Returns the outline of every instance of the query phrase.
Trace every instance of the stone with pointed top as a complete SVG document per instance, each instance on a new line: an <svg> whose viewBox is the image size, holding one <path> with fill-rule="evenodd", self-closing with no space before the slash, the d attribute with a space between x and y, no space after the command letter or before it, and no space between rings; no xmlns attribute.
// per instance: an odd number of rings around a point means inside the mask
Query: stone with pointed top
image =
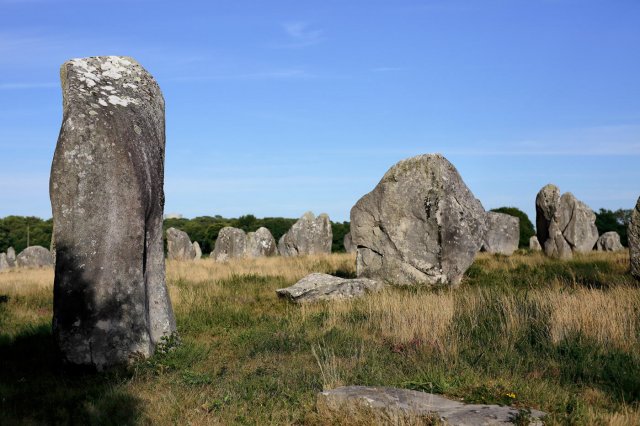
<svg viewBox="0 0 640 426"><path fill-rule="evenodd" d="M143 356L150 356L163 338L171 335L177 330L165 280L165 259L163 245L165 130L164 99L155 79L135 60L128 57L105 56L70 60L62 65L63 119L51 170L50 189L56 257L53 332L60 354L66 363L101 370Z"/></svg>
<svg viewBox="0 0 640 426"><path fill-rule="evenodd" d="M542 248L538 240L537 236L533 235L535 236L531 236L529 240L529 249L532 251L540 251L543 249Z"/></svg>
<svg viewBox="0 0 640 426"><path fill-rule="evenodd" d="M261 227L254 232L247 233L246 250L246 256L254 258L259 257L268 257L277 255L277 251L278 251L276 242L270 231L266 227Z"/></svg>
<svg viewBox="0 0 640 426"><path fill-rule="evenodd" d="M278 244L278 252L283 256L292 256L322 254L330 254L331 250L333 237L330 219L328 215L323 213L317 217L311 212L306 212L281 238Z"/></svg>
<svg viewBox="0 0 640 426"><path fill-rule="evenodd" d="M455 286L459 284L464 273L471 264L481 247L486 228L485 210L466 185L453 165L440 154L429 154L414 157L401 161L392 167L373 190L361 198L351 210L351 233L353 242L357 247L357 275L399 285L430 285L443 284Z"/></svg>
<svg viewBox="0 0 640 426"><path fill-rule="evenodd" d="M237 258L241 258L246 256L246 248L247 238L246 234L242 229L231 227L225 227L220 230L211 256L215 261L222 262Z"/></svg>
<svg viewBox="0 0 640 426"><path fill-rule="evenodd" d="M196 258L196 251L187 233L181 230L172 227L166 230L167 244L167 257L171 260L179 260L181 261L192 260Z"/></svg>
<svg viewBox="0 0 640 426"><path fill-rule="evenodd" d="M199 260L197 259L201 259L202 255L202 251L200 246L198 242L196 241L194 241L192 245L195 255L194 259Z"/></svg>

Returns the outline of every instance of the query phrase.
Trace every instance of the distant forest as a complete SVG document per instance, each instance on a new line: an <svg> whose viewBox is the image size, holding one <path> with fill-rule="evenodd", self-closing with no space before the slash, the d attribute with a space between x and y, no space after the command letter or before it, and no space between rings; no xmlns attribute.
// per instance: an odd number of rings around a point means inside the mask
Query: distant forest
<svg viewBox="0 0 640 426"><path fill-rule="evenodd" d="M271 231L277 242L298 219L276 217L258 218L250 214L235 218L225 218L221 216L202 216L191 219L179 218L164 219L164 230L173 227L187 232L192 241L198 241L204 254L212 251L219 232L224 226L231 226L242 229L246 232L254 231L261 227L265 227ZM14 247L17 254L29 245L38 245L49 248L52 234L52 219L44 220L36 217L8 216L0 220L0 252L4 252L10 247ZM627 230L632 210L619 209L614 211L601 208L596 214L596 225L600 234L610 231L616 231L621 237L622 244L627 246ZM521 225L520 233L520 248L528 248L528 238L535 233L533 225L525 213L514 207L503 207L493 210L519 217ZM349 222L332 222L333 239L332 252L344 252L343 238L345 234L349 232Z"/></svg>

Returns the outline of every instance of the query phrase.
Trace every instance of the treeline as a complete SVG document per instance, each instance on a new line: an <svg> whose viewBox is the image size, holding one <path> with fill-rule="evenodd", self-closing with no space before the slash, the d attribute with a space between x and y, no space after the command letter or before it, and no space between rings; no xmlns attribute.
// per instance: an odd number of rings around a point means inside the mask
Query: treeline
<svg viewBox="0 0 640 426"><path fill-rule="evenodd" d="M226 226L231 226L242 229L246 232L256 231L260 227L266 227L273 235L277 242L298 219L276 217L258 218L250 214L235 218L225 218L221 216L203 216L190 219L164 219L164 230L174 227L188 233L192 241L198 241L204 254L213 250L219 231ZM8 216L0 220L0 252L4 252L10 247L14 247L17 253L23 250L29 245L38 245L49 248L52 234L52 219L44 220L36 217ZM614 211L606 209L601 209L596 213L596 225L600 235L611 230L619 233L623 245L628 246L627 229L631 215L631 209L619 209ZM492 210L519 217L521 225L519 247L524 248L528 247L530 237L536 233L531 221L525 213L515 207L503 207ZM332 252L344 252L343 238L345 234L349 232L349 222L332 222L333 239Z"/></svg>

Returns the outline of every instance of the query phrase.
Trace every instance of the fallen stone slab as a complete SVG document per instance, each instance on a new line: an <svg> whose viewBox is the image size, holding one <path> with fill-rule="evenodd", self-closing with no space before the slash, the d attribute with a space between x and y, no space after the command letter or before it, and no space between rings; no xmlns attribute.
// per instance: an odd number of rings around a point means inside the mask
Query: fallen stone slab
<svg viewBox="0 0 640 426"><path fill-rule="evenodd" d="M541 418L547 414L537 410L532 410L524 417L518 408L505 406L478 404L469 404L445 398L439 395L411 390L383 387L347 386L321 392L317 396L316 404L319 415L326 419L335 419L347 424L344 420L353 417L361 417L365 412L371 424L405 424L409 421L433 419L438 419L448 425L506 425L513 424L517 419L520 423L527 416L529 425L542 425Z"/></svg>
<svg viewBox="0 0 640 426"><path fill-rule="evenodd" d="M316 302L326 300L346 299L364 296L366 293L378 291L383 288L383 284L377 281L365 278L347 279L321 273L313 273L298 281L297 283L290 287L276 290L277 295L281 297L285 297L297 303Z"/></svg>

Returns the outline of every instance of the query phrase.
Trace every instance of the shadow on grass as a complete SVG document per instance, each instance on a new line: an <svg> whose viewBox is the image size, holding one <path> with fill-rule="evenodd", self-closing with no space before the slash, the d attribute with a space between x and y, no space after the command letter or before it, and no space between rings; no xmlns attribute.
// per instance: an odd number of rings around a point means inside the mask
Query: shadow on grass
<svg viewBox="0 0 640 426"><path fill-rule="evenodd" d="M130 377L123 371L112 371L108 373L81 373L64 370L58 362L50 326L41 325L25 331L14 338L9 338L5 335L0 335L0 424L32 424L125 425L137 423L141 413L141 401L123 390L121 385Z"/></svg>

